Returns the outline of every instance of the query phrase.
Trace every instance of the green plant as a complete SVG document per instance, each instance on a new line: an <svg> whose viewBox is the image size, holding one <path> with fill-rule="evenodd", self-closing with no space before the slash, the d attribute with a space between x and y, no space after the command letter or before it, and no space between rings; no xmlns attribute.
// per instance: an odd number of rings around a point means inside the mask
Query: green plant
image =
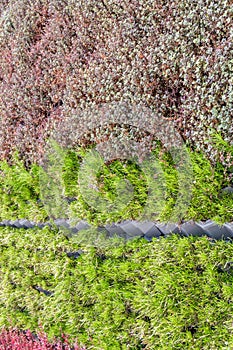
<svg viewBox="0 0 233 350"><path fill-rule="evenodd" d="M184 219L213 219L220 222L232 221L233 198L218 198L219 190L232 182L232 107L232 62L231 31L232 5L230 0L224 0L216 7L216 1L211 0L206 7L204 0L163 2L149 0L121 1L93 1L2 0L0 4L0 160L0 205L1 219L14 219L22 217L37 221L46 221L48 213L37 201L40 195L39 164L45 153L45 143L49 137L59 134L72 146L65 156L60 180L62 191L58 187L57 194L74 196L78 199L69 206L72 214L96 224L137 217L147 198L147 184L144 176L137 164L115 160L101 169L97 175L98 186L102 197L114 202L117 184L125 176L135 185L135 199L126 209L116 213L94 211L83 198L77 185L79 166L90 145L98 143L115 133L116 125L108 125L106 130L97 127L93 116L100 105L107 107L113 102L127 101L133 105L144 105L161 119L174 122L177 131L188 145L194 172L192 200ZM85 233L84 255L77 259L69 259L65 252L80 248L75 242L64 237L58 229L47 229L30 231L0 228L0 326L10 326L10 319L20 328L36 330L41 320L49 337L60 335L62 331L80 340L91 349L204 349L229 349L233 347L232 324L232 277L231 268L232 245L219 241L213 245L205 238L200 239L171 237L147 243L137 240L117 247L89 247L89 238L97 234L92 229ZM159 219L164 220L170 216L178 196L177 171L168 152L161 152L161 148L152 151L157 154L166 179L165 205ZM92 112L93 120L88 124L89 132L81 139L74 129L70 135L68 127L74 115L86 125L88 107ZM142 123L135 117L139 131L135 132L135 125L120 126L124 133L141 140L147 137ZM35 285L52 292L49 296L39 292Z"/></svg>
<svg viewBox="0 0 233 350"><path fill-rule="evenodd" d="M205 237L199 238L195 237L181 238L175 235L166 238L156 239L149 243L143 240L135 240L116 246L112 244L100 247L79 245L72 239L68 240L56 230L45 228L43 230L33 229L30 233L20 229L0 228L1 253L0 258L1 271L0 288L1 292L0 325L6 327L12 326L22 329L29 329L33 332L38 332L38 324L42 325L50 341L53 336L60 337L62 333L69 334L71 342L77 338L80 345L92 349L141 349L145 347L149 349L180 349L180 347L198 349L228 349L233 346L232 323L232 270L230 262L232 258L232 245L220 240L213 244ZM75 251L80 248L85 252L78 258L68 258L66 252ZM47 295L33 288L35 285L54 293Z"/></svg>
<svg viewBox="0 0 233 350"><path fill-rule="evenodd" d="M39 185L39 165L33 164L29 170L26 169L23 161L19 159L19 155L17 151L13 155L11 166L5 160L0 163L0 181L1 211L1 217L3 220L6 216L12 220L20 218L30 217L33 220L43 220L45 217L45 213L38 203L36 201L39 197L40 192Z"/></svg>
<svg viewBox="0 0 233 350"><path fill-rule="evenodd" d="M125 178L133 185L134 197L124 209L117 212L103 211L91 207L81 195L78 179L81 162L89 150L80 147L73 150L67 150L61 159L60 172L58 178L57 199L59 204L64 196L73 197L77 199L69 205L69 215L86 219L92 224L99 224L127 219L136 219L143 209L148 195L148 184L145 176L137 163L133 161L124 161L116 160L102 167L96 175L97 183L101 197L106 199L113 203L116 199L116 185L121 179ZM232 220L232 198L225 196L220 200L219 193L222 188L231 184L225 168L220 162L213 167L204 154L187 148L192 164L194 176L192 198L184 220L192 219L197 220L213 219L220 223ZM40 196L40 167L36 165L27 170L15 154L15 161L11 166L5 161L1 162L1 185L0 190L4 199L1 205L1 212L2 218L16 219L23 217L33 220L44 220L49 214L44 206L36 201ZM166 183L166 189L165 204L158 218L160 220L167 220L171 213L176 202L178 190L177 172L170 154L158 143L152 152L158 160L163 172Z"/></svg>

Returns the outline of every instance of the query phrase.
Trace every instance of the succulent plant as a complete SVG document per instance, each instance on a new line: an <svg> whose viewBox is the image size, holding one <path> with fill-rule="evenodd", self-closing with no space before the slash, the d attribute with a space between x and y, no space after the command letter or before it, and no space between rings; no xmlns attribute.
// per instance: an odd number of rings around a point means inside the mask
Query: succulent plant
<svg viewBox="0 0 233 350"><path fill-rule="evenodd" d="M220 3L213 0L184 1L120 0L91 1L63 0L38 0L31 2L24 0L1 1L0 10L0 158L10 159L14 148L20 149L20 154L27 164L34 161L38 162L43 157L45 140L57 132L62 121L67 120L77 112L112 102L127 101L133 104L142 103L159 116L175 122L178 131L186 141L198 150L204 151L213 163L222 157L209 140L209 132L210 128L220 132L224 140L232 145L233 134L232 111L233 82L232 67L232 20L233 6L231 0L224 0Z"/></svg>

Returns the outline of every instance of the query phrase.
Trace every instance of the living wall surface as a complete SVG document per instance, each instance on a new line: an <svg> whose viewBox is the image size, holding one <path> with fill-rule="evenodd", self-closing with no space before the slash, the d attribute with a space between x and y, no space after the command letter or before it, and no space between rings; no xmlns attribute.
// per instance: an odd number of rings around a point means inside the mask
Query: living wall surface
<svg viewBox="0 0 233 350"><path fill-rule="evenodd" d="M0 155L1 165L0 172L1 215L10 218L26 217L45 221L48 213L38 204L39 188L37 166L43 159L48 138L60 135L62 140L68 140L71 147L99 144L118 133L129 136L136 140L157 141L157 134L150 135L143 125L143 114L128 124L111 123L104 128L97 126L94 117L96 109L108 111L111 105L126 102L130 105L146 107L159 120L173 122L176 132L193 151L192 158L196 184L188 218L205 218L209 215L219 220L232 218L232 198L223 197L220 203L219 191L232 180L232 138L233 134L232 111L233 84L232 65L233 4L231 0L207 1L98 0L1 0L0 5ZM175 236L149 242L137 240L124 245L107 249L88 245L79 246L56 230L48 229L27 231L0 227L0 326L13 326L38 332L38 323L42 324L48 336L60 336L63 331L88 349L209 349L231 349L233 345L232 326L232 244L224 242L211 242L206 238L179 238ZM126 169L119 162L110 164L118 173L114 175L104 168L102 174L106 180L103 189L108 195L113 186L112 178L127 170L137 187L138 196L130 213L135 214L145 197L141 176L132 165ZM66 160L64 178L69 196L74 196L74 180L77 168L76 156L72 153ZM175 170L168 161L169 157L162 160L169 186L167 213L176 198ZM92 219L105 220L114 219L107 211L98 217L80 199L72 206ZM90 126L85 135L80 136L71 123L79 117L84 127ZM209 139L212 131L219 132L218 147ZM26 165L26 170L21 163L13 164L15 150ZM215 169L199 154L199 150L205 154ZM85 253L77 257L74 253L82 247Z"/></svg>
<svg viewBox="0 0 233 350"><path fill-rule="evenodd" d="M198 149L204 150L214 164L218 157L227 166L231 165L230 155L225 156L214 149L208 140L210 127L220 132L225 140L232 144L233 129L232 120L232 41L232 20L233 8L231 0L217 1L154 1L150 0L118 1L35 0L1 1L0 10L1 15L0 22L0 155L1 159L11 157L13 151L16 147L28 165L33 161L38 161L43 157L45 139L57 132L62 121L69 122L71 115L77 114L82 117L82 111L112 102L127 101L131 104L141 103L152 110L158 117L174 121L177 130L184 140ZM95 140L99 134L93 122L90 132L86 137L86 143ZM139 138L145 136L139 124ZM81 142L77 134L76 144ZM133 132L135 128L128 126Z"/></svg>

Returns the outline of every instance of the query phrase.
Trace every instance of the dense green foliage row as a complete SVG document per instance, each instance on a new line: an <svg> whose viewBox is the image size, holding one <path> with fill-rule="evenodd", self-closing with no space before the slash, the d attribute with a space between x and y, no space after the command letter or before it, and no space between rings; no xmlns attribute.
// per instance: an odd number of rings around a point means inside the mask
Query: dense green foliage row
<svg viewBox="0 0 233 350"><path fill-rule="evenodd" d="M174 236L150 242L135 240L123 245L101 248L85 247L82 255L76 259L67 258L66 252L78 249L76 242L68 241L57 232L45 228L41 231L36 229L28 231L18 229L0 228L1 251L0 315L0 325L10 326L10 322L22 329L29 328L33 331L38 331L38 323L42 324L49 337L59 336L64 332L77 339L79 344L88 346L88 349L143 349L146 344L148 349L209 349L231 349L233 345L232 313L233 309L233 276L230 262L233 252L232 244L221 241L211 244L206 237L200 238L181 238Z"/></svg>
<svg viewBox="0 0 233 350"><path fill-rule="evenodd" d="M67 333L82 346L92 349L178 349L182 348L203 349L230 349L233 345L232 322L232 302L233 282L230 262L233 251L233 245L222 242L210 243L207 238L180 238L173 236L164 239L154 240L150 243L140 239L125 243L113 241L108 243L92 229L85 231L83 244L75 242L75 235L69 239L58 229L20 229L0 228L0 271L1 275L0 290L0 327L14 325L21 329L29 329L36 333L41 323L50 338ZM114 198L114 179L127 175L135 186L135 198L128 210L115 216L105 213L92 211L82 199L77 183L77 176L81 160L86 151L80 148L66 153L62 176L67 195L78 197L78 203L72 207L73 212L88 218L91 223L103 222L107 219L113 221L119 218L131 218L143 204L143 200L146 195L146 182L136 164L116 161L105 167L99 172L100 186L102 177L103 195L110 195ZM15 162L11 166L4 162L0 163L1 177L0 187L1 197L1 219L25 217L35 221L47 219L47 213L42 204L36 201L40 196L39 180L40 168L37 164L27 170L15 154ZM199 219L214 218L224 222L232 220L233 198L227 195L220 197L219 193L220 189L231 183L231 176L220 163L213 168L203 154L189 150L195 176L192 201L187 216ZM164 209L164 218L172 207L172 200L176 198L177 182L176 171L170 155L158 145L155 151L166 175L168 199L167 205ZM230 147L218 136L216 146L232 152ZM75 259L68 257L67 252L77 252L80 248L85 253ZM98 238L98 247L94 244Z"/></svg>
<svg viewBox="0 0 233 350"><path fill-rule="evenodd" d="M85 202L80 191L78 180L80 165L87 151L82 148L74 150L66 150L63 160L60 180L64 195L78 198L69 205L72 216L87 220L91 224L97 225L128 219L136 219L146 201L148 194L147 180L140 168L135 162L129 161L121 162L117 160L108 165L104 165L97 174L98 183L102 197L114 202L116 195L116 183L123 178L127 178L134 187L134 196L128 206L117 212L106 212L93 208ZM192 164L194 176L191 201L184 220L192 219L196 221L210 219L220 223L232 221L233 215L233 199L231 195L221 195L221 189L232 184L232 174L219 162L214 168L201 152L194 152L187 148ZM30 169L26 169L23 162L19 160L16 152L13 165L8 165L6 161L0 162L0 193L1 197L0 210L0 220L8 219L13 220L24 218L37 222L46 221L49 215L45 206L46 202L37 202L40 197L40 177L43 172L43 167L34 164ZM159 216L158 220L162 221L168 218L176 202L178 190L177 172L170 154L158 144L153 151L157 157L164 173L166 184L166 192L165 205ZM232 148L218 134L215 138L216 147L224 152L232 152Z"/></svg>
<svg viewBox="0 0 233 350"><path fill-rule="evenodd" d="M233 155L232 136L232 20L233 8L231 0L192 1L114 0L1 0L0 6L0 220L26 218L37 222L46 221L50 215L45 204L40 202L40 161L44 156L46 139L56 134L69 138L63 125L70 125L72 115L83 117L83 126L87 121L83 113L90 107L93 112L101 105L126 101L133 105L141 103L162 120L174 121L177 132L187 144L194 174L192 198L184 220L200 220L211 219L220 223L233 221L233 196L220 193L221 189L232 184L233 177L232 162ZM37 332L41 323L49 336L60 336L63 331L89 349L138 349L156 349L229 350L233 348L233 278L231 261L233 250L232 244L220 241L214 243L205 238L180 238L176 236L151 241L135 240L122 245L113 241L107 245L103 237L96 237L93 229L85 233L87 238L82 245L75 242L75 237L68 239L57 229L32 230L0 228L0 327L14 325ZM88 148L99 142L100 131L92 118L89 132L81 141L79 134L72 140L74 149L67 150L60 180L62 191L56 193L78 198L69 205L72 214L97 225L127 219L136 219L147 199L147 182L137 163L117 160L102 167L97 176L101 196L113 202L116 197L116 185L124 176L134 185L134 199L127 207L116 213L95 210L86 203L77 184L80 163ZM166 180L165 205L158 219L164 221L170 216L178 197L177 170L170 155L159 146L153 152L157 155ZM139 130L136 138L143 140L145 136L142 124L136 116L133 125L128 125L126 133L134 135L135 124ZM85 252L77 259L69 258L66 253L80 249ZM111 124L103 137L115 130ZM212 140L212 130L219 133Z"/></svg>

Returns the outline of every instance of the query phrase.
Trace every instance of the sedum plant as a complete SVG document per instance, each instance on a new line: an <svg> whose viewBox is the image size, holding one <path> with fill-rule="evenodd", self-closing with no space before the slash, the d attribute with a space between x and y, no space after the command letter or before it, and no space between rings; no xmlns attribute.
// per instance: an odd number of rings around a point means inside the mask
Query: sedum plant
<svg viewBox="0 0 233 350"><path fill-rule="evenodd" d="M33 161L39 162L43 156L46 139L57 133L62 122L70 120L71 115L99 106L113 102L126 101L132 104L142 103L153 111L159 117L174 121L178 133L194 148L204 151L212 163L216 163L219 153L208 139L210 127L221 133L224 141L231 145L233 132L232 123L232 32L231 28L233 8L231 0L224 0L219 3L214 0L207 2L200 0L177 1L127 0L84 1L68 0L36 0L32 2L25 0L10 0L1 4L0 13L0 159L9 159L16 148L28 166ZM90 135L86 136L86 143L90 142ZM82 142L77 134L77 144ZM92 131L96 128L93 122Z"/></svg>
<svg viewBox="0 0 233 350"><path fill-rule="evenodd" d="M67 336L63 336L64 341L63 343L59 340L52 343L48 341L47 335L43 332L40 332L40 335L38 336L34 334L29 330L25 331L21 331L16 328L9 329L11 330L2 329L0 335L0 345L2 350L23 350L21 349L28 350L55 350L53 349L60 350L81 350L81 348L78 348L76 344L74 347L70 347Z"/></svg>

